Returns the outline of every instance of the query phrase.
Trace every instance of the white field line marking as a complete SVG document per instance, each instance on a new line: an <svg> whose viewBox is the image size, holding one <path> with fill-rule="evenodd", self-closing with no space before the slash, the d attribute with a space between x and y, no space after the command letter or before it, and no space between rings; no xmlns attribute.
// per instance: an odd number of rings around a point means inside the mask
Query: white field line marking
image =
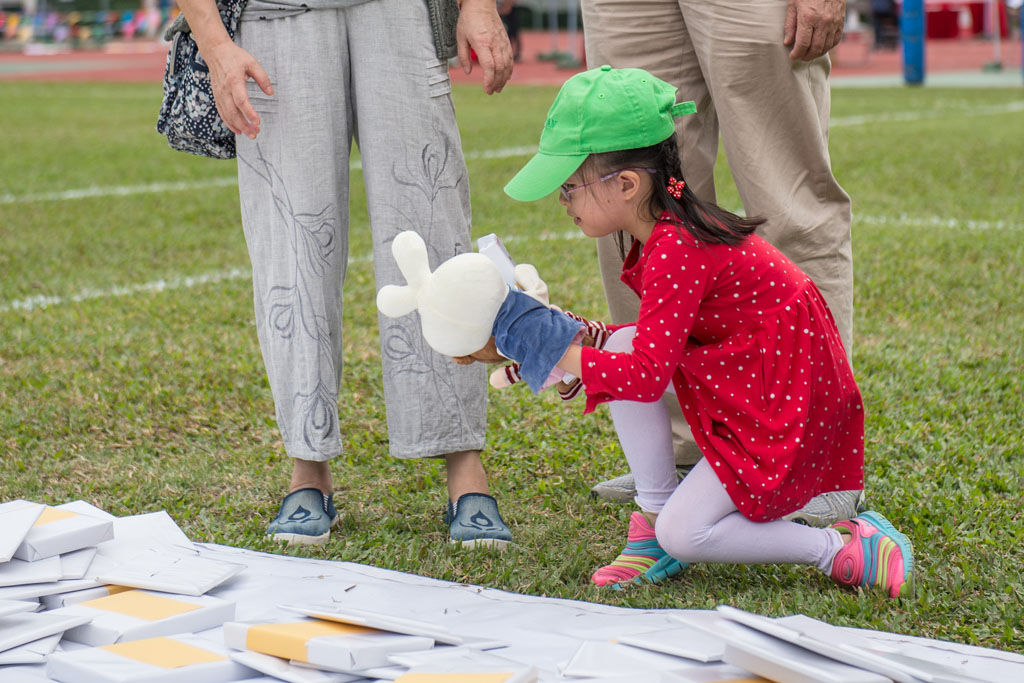
<svg viewBox="0 0 1024 683"><path fill-rule="evenodd" d="M186 191L237 184L236 176L225 176L202 181L164 182L125 186L100 186L43 193L31 193L22 195L0 194L0 205L7 204L46 201L61 201L95 197L116 196L173 191ZM975 116L1000 114L1024 111L1024 102L1011 102L1006 104L975 107L948 106L932 111L914 111L831 118L830 128L883 123L897 123L939 118L949 115ZM531 155L536 152L536 146L520 146L464 153L466 160L497 159ZM361 169L361 163L357 160L349 166L353 169Z"/></svg>
<svg viewBox="0 0 1024 683"><path fill-rule="evenodd" d="M944 118L950 115L960 114L966 116L996 115L1000 114L1024 111L1024 102L1010 102L1004 104L973 107L946 106L932 111L921 111L899 112L856 116L838 117L830 119L830 127L841 127L879 123L898 122L907 122L928 119Z"/></svg>
<svg viewBox="0 0 1024 683"><path fill-rule="evenodd" d="M105 289L85 289L69 296L55 296L39 295L0 304L0 313L12 311L28 311L90 300L131 296L137 294L180 290L225 281L251 279L250 269L234 268L193 276L180 276L132 285L119 286ZM1001 221L982 221L970 220L963 222L937 216L925 217L913 217L902 214L898 216L855 216L855 224L884 225L906 228L927 228L962 229L974 231L986 231L990 230L1013 231L1024 229L1024 224ZM533 237L519 237L512 235L503 238L503 242L556 241L583 239L584 235L578 230L547 232ZM372 254L368 253L350 258L349 264L372 263Z"/></svg>
<svg viewBox="0 0 1024 683"><path fill-rule="evenodd" d="M188 191L237 185L237 175L212 178L200 181L156 182L145 184L121 186L99 186L42 193L31 193L22 195L0 194L0 205L19 203L74 200L88 198L130 195L179 191ZM512 147L466 153L465 157L468 161L486 159L499 159L533 155L537 148L533 147ZM350 163L350 168L354 170L361 169L361 162L357 160Z"/></svg>

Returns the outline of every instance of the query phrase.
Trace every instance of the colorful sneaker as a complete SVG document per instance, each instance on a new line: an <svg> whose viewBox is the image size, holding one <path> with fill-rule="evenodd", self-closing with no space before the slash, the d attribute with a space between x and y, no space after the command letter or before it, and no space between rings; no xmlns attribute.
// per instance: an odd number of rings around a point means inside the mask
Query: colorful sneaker
<svg viewBox="0 0 1024 683"><path fill-rule="evenodd" d="M783 519L818 528L826 528L842 520L850 520L866 510L864 503L864 494L862 490L846 490L826 492L812 498L803 508L783 517Z"/></svg>
<svg viewBox="0 0 1024 683"><path fill-rule="evenodd" d="M654 530L642 513L634 512L630 519L626 546L612 563L596 570L591 578L597 586L608 586L619 591L625 583L649 584L658 584L679 573L689 565L669 556L660 546L656 539Z"/></svg>
<svg viewBox="0 0 1024 683"><path fill-rule="evenodd" d="M293 544L308 544L321 545L327 542L331 528L338 520L338 515L331 496L315 488L305 488L294 491L285 497L275 518L268 527L267 536L272 539Z"/></svg>
<svg viewBox="0 0 1024 683"><path fill-rule="evenodd" d="M868 511L850 520L836 523L832 527L841 533L851 535L853 539L841 548L833 560L831 578L842 585L870 587L884 587L891 598L912 594L913 588L912 578L913 558L911 544L905 535L896 530L888 520L877 512Z"/></svg>
<svg viewBox="0 0 1024 683"><path fill-rule="evenodd" d="M454 504L449 500L446 521L449 525L449 541L454 544L460 544L464 547L484 546L489 547L502 548L512 541L512 534L499 513L496 500L490 495L479 493L463 494Z"/></svg>

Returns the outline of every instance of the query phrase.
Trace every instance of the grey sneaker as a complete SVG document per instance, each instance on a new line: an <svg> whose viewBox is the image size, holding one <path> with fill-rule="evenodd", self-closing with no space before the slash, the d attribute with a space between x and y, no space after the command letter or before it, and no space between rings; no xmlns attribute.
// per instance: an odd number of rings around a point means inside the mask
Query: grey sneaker
<svg viewBox="0 0 1024 683"><path fill-rule="evenodd" d="M449 502L445 517L449 527L449 541L454 544L460 544L464 547L484 546L502 548L512 541L512 534L499 513L496 500L491 496L480 493L468 493L460 497L455 503Z"/></svg>
<svg viewBox="0 0 1024 683"><path fill-rule="evenodd" d="M633 501L636 495L636 490L634 477L631 472L615 478L598 483L591 488L591 497L619 503L629 503ZM692 464L684 466L677 466L677 475L680 482L692 468Z"/></svg>
<svg viewBox="0 0 1024 683"><path fill-rule="evenodd" d="M784 519L814 527L825 528L840 521L853 519L861 512L867 510L864 501L864 492L860 490L846 490L842 491L826 492L812 498L803 508L783 517Z"/></svg>
<svg viewBox="0 0 1024 683"><path fill-rule="evenodd" d="M294 491L285 497L275 518L268 527L267 537L290 544L305 544L322 545L328 540L330 529L339 519L332 497L315 488L305 488Z"/></svg>

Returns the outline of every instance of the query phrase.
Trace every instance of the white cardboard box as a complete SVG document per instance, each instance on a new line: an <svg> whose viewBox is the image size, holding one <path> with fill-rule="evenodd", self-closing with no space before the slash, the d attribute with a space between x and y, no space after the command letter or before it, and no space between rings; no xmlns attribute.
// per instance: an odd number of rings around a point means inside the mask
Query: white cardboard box
<svg viewBox="0 0 1024 683"><path fill-rule="evenodd" d="M6 562L11 559L29 531L43 512L44 506L40 504L20 499L0 504L0 562Z"/></svg>
<svg viewBox="0 0 1024 683"><path fill-rule="evenodd" d="M362 670L389 666L388 655L399 652L430 649L435 644L432 638L397 634L364 627L313 619L302 620L271 623L252 623L230 622L223 625L225 644L233 649L248 650L314 665L322 665L333 671L358 672Z"/></svg>
<svg viewBox="0 0 1024 683"><path fill-rule="evenodd" d="M31 561L70 552L95 545L113 538L113 525L112 521L80 514L68 508L68 504L56 507L46 506L33 525L14 554L14 558Z"/></svg>
<svg viewBox="0 0 1024 683"><path fill-rule="evenodd" d="M257 672L233 661L223 647L212 641L192 636L162 637L134 641L52 654L47 661L46 672L50 678L66 683L190 683L224 683L256 677Z"/></svg>
<svg viewBox="0 0 1024 683"><path fill-rule="evenodd" d="M138 590L127 590L116 594L85 601L55 610L49 613L87 617L90 622L65 632L65 640L96 646L160 636L194 633L218 626L234 617L235 603L209 596L185 596Z"/></svg>

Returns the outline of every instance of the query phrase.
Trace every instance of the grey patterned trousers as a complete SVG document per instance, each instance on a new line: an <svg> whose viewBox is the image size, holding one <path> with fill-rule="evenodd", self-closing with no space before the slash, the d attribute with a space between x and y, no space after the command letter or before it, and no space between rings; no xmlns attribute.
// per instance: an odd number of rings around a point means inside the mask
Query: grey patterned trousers
<svg viewBox="0 0 1024 683"><path fill-rule="evenodd" d="M240 28L238 42L260 62L273 82L274 96L265 96L251 80L247 91L261 118L261 132L254 141L239 135L237 148L242 220L253 269L255 313L260 344L275 403L277 420L289 457L326 461L342 452L337 406L342 374L342 292L348 256L350 151L353 138L360 149L371 225L377 287L404 283L389 249L393 238L403 230L416 230L427 242L432 268L455 254L470 250L470 209L468 179L450 93L447 64L436 58L425 2L378 0L341 9L317 10L265 21L245 16ZM487 381L483 365L463 367L433 352L422 339L416 314L397 320L379 318L390 454L402 458L425 457L484 447ZM375 291L352 292L362 300L373 299Z"/></svg>

